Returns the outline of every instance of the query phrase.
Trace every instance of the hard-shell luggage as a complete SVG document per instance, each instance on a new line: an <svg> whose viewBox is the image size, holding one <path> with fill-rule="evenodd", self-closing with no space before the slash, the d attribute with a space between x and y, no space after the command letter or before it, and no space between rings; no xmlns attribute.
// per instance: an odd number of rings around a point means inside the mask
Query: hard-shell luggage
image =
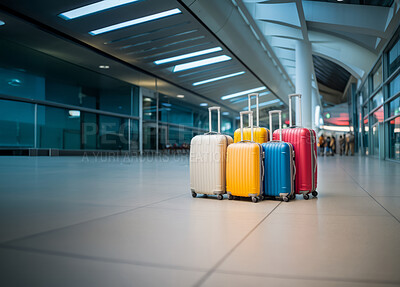
<svg viewBox="0 0 400 287"><path fill-rule="evenodd" d="M286 202L294 197L294 187L295 169L294 158L295 156L292 144L282 141L282 127L281 110L276 110L274 111L269 111L270 132L270 136L272 139L272 114L279 114L279 128L280 140L275 140L262 144L264 152L264 197L269 198L280 199Z"/></svg>
<svg viewBox="0 0 400 287"><path fill-rule="evenodd" d="M228 199L233 199L234 196L243 197L251 197L253 202L256 202L262 200L263 192L263 150L261 144L257 143L253 141L253 122L252 111L240 112L240 124L242 132L242 141L229 145L227 151L227 175L226 175ZM251 141L243 140L243 114L250 114L250 119Z"/></svg>
<svg viewBox="0 0 400 287"><path fill-rule="evenodd" d="M261 144L268 141L269 132L267 128L259 127L259 95L258 93L248 94L248 111L251 111L251 98L254 96L256 99L256 125L253 129L253 140L256 142ZM250 140L251 138L251 134L250 127L243 129L243 139L246 140ZM234 136L234 143L236 143L242 140L241 137L241 130L240 128L235 131ZM249 118L250 120L250 116L249 114Z"/></svg>
<svg viewBox="0 0 400 287"><path fill-rule="evenodd" d="M293 98L299 97L299 112L301 113L301 96L300 94L291 94L289 97L289 111L290 127L282 130L282 137L283 141L291 143L293 146L295 153L296 176L295 181L295 194L303 194L304 199L309 199L309 193L312 193L313 196L317 196L317 157L316 136L315 131L311 129L293 126L292 122L291 103ZM273 135L274 140L278 140L279 132L275 131ZM300 115L301 120L301 114Z"/></svg>
<svg viewBox="0 0 400 287"><path fill-rule="evenodd" d="M191 141L190 154L190 187L193 198L197 196L197 194L217 195L218 199L223 199L223 196L226 192L226 153L228 145L232 143L233 141L232 137L220 134L220 107L211 107L209 110L209 133L195 136ZM212 131L212 127L211 112L216 109L218 113L218 133Z"/></svg>

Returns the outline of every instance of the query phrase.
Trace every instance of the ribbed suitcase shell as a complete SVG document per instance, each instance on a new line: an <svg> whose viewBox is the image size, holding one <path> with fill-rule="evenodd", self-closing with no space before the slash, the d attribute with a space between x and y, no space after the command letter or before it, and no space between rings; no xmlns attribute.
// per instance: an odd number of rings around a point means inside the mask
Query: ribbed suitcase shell
<svg viewBox="0 0 400 287"><path fill-rule="evenodd" d="M269 141L269 130L265 128L258 127L254 127L253 130L253 141L261 144ZM249 128L244 128L243 131L243 140L247 140L250 141L251 139L251 129ZM235 131L234 136L234 143L240 142L241 140L241 133L240 128Z"/></svg>
<svg viewBox="0 0 400 287"><path fill-rule="evenodd" d="M307 194L317 189L317 160L316 153L317 155L316 142L316 135L314 130L305 128L288 128L282 130L282 140L292 144L295 152L296 177L295 180L295 190L296 194ZM273 139L275 140L279 139L279 132L277 129L273 134Z"/></svg>
<svg viewBox="0 0 400 287"><path fill-rule="evenodd" d="M290 143L282 142L269 142L262 145L264 152L264 195L267 197L272 197L279 198L288 197L294 193L294 166L293 168L294 152L293 147Z"/></svg>
<svg viewBox="0 0 400 287"><path fill-rule="evenodd" d="M227 146L233 142L232 137L226 135L216 134L210 135L199 135L194 137L191 142L190 155L190 189L198 194L224 194L226 191L226 156Z"/></svg>
<svg viewBox="0 0 400 287"><path fill-rule="evenodd" d="M262 196L263 187L262 183L263 177L263 165L262 158L263 154L262 147L260 144L252 142L240 142L228 146L227 153L227 164L226 173L227 188L226 186L227 193L233 196L250 197Z"/></svg>

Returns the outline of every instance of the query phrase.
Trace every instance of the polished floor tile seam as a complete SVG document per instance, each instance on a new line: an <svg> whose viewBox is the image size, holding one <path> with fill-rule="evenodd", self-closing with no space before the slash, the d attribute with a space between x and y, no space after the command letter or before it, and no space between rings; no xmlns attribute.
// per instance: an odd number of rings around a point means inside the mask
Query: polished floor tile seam
<svg viewBox="0 0 400 287"><path fill-rule="evenodd" d="M0 242L0 246L8 246L8 245L22 240L26 240L40 236L67 229L85 224L90 223L109 218L127 213L135 211L139 209L145 208L155 204L157 204L170 200L181 197L186 195L186 193L183 193L176 196L173 196L169 198L143 205L134 207L127 210L122 211L102 216L76 223L67 225L61 227L48 230L28 235L22 237L16 238L2 242Z"/></svg>
<svg viewBox="0 0 400 287"><path fill-rule="evenodd" d="M203 276L199 279L200 280L193 285L197 287L198 287L202 285L217 269L245 240L266 220L282 203L283 202L279 202L272 210L255 225L242 239L238 241L238 243L233 246L215 265Z"/></svg>
<svg viewBox="0 0 400 287"><path fill-rule="evenodd" d="M377 200L361 185L360 184L346 169L346 168L342 166L343 169L354 181L362 190L382 208L391 216L399 223L400 223L400 220L393 214L387 209Z"/></svg>
<svg viewBox="0 0 400 287"><path fill-rule="evenodd" d="M38 248L26 247L14 245L8 245L0 244L0 249L8 250L12 250L27 253L31 253L35 254L44 255L62 258L68 258L108 263L120 264L137 266L148 267L152 267L166 269L170 269L185 271L190 271L205 272L210 271L207 269L184 266L169 264L154 263L135 260L129 260L117 258L104 257L100 256L96 256L80 254L69 252L56 251L52 250L47 250Z"/></svg>
<svg viewBox="0 0 400 287"><path fill-rule="evenodd" d="M386 280L376 280L352 278L328 277L295 276L288 273L284 275L279 274L275 274L255 273L239 271L231 272L227 270L216 270L214 273L229 275L239 275L255 277L268 278L284 279L305 280L319 281L334 282L349 283L372 284L382 284L389 285L394 286L392 285L398 286L400 285L400 281Z"/></svg>

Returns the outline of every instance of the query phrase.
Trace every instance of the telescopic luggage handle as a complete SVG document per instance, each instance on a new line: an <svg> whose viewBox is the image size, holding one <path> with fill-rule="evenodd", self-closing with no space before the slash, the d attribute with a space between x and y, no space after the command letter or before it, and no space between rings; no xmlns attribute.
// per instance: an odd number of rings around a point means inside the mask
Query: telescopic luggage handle
<svg viewBox="0 0 400 287"><path fill-rule="evenodd" d="M253 112L251 111L243 111L241 112L240 113L240 123L241 137L241 141L243 141L243 115L247 114L249 115L249 119L251 130L251 141L253 141Z"/></svg>
<svg viewBox="0 0 400 287"><path fill-rule="evenodd" d="M300 125L298 126L302 126L302 122L301 105L301 94L290 94L289 97L289 126L292 127L294 126L292 120L292 108L291 110L292 104L292 98L298 97L299 99L299 104L298 109L300 121Z"/></svg>
<svg viewBox="0 0 400 287"><path fill-rule="evenodd" d="M216 107L212 107L208 108L209 112L209 132L212 133L212 112L213 110L217 110L218 116L218 133L220 133L221 126L220 125L220 107L214 106Z"/></svg>
<svg viewBox="0 0 400 287"><path fill-rule="evenodd" d="M252 94L248 94L248 111L251 111L251 99L253 96L256 97L256 127L259 127L259 94L257 93L250 93ZM249 122L250 120L250 113L249 115Z"/></svg>
<svg viewBox="0 0 400 287"><path fill-rule="evenodd" d="M273 111L269 111L269 116L270 134L270 139L272 139L273 132L272 119L272 115L274 114L278 114L279 116L279 134L280 136L279 141L282 141L282 123L281 110L271 110Z"/></svg>

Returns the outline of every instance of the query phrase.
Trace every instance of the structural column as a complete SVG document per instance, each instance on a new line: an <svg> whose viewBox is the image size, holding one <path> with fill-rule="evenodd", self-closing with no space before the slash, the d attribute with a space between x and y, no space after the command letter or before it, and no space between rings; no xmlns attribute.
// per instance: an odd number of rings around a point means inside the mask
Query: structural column
<svg viewBox="0 0 400 287"><path fill-rule="evenodd" d="M143 91L141 86L139 89L139 151L140 155L143 155Z"/></svg>
<svg viewBox="0 0 400 287"><path fill-rule="evenodd" d="M296 42L296 93L302 95L301 101L302 103L302 117L301 121L303 126L307 128L312 128L312 91L311 80L312 68L311 63L312 59L311 54L311 49L310 45L300 40ZM298 110L298 104L296 104L296 125L300 125L300 120Z"/></svg>
<svg viewBox="0 0 400 287"><path fill-rule="evenodd" d="M316 108L318 104L318 96L317 89L313 87L312 90L311 110L312 116L312 120L311 118L312 123L312 127L315 131L317 128L316 123L316 119L319 120L319 115L316 114Z"/></svg>

